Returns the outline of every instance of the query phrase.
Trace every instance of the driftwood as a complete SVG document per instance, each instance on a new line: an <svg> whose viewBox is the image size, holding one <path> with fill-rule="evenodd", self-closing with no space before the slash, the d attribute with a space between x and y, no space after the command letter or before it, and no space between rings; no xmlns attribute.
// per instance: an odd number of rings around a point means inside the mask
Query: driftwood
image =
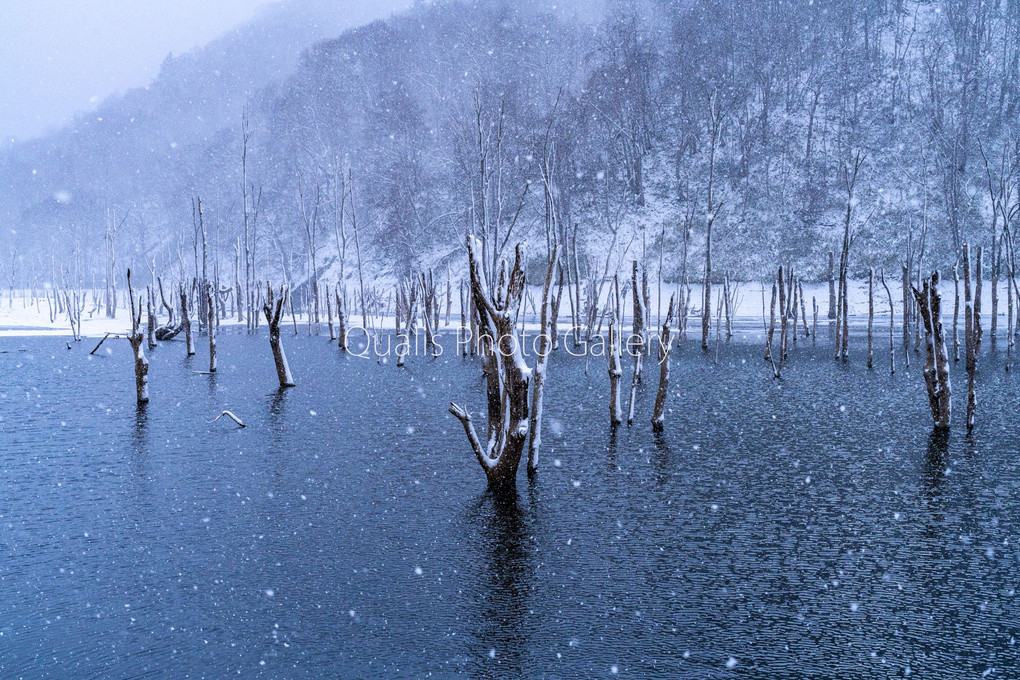
<svg viewBox="0 0 1020 680"><path fill-rule="evenodd" d="M221 418L225 416L229 418L235 422L240 428L245 428L246 426L244 422L237 416L228 410L223 410L221 414L211 421L209 423L214 423Z"/></svg>
<svg viewBox="0 0 1020 680"><path fill-rule="evenodd" d="M514 264L508 276L503 276L495 289L495 297L490 297L488 285L476 252L482 246L474 236L468 235L467 246L473 307L481 330L479 341L486 384L488 409L488 438L484 448L477 435L470 414L463 407L451 402L448 411L461 422L476 458L486 475L490 490L513 490L529 429L529 390L532 371L525 363L518 340L516 322L525 287L525 256L523 243L516 247Z"/></svg>
<svg viewBox="0 0 1020 680"><path fill-rule="evenodd" d="M950 427L951 417L951 384L948 363L948 355L941 320L941 299L938 291L939 275L937 269L931 276L930 282L926 280L921 291L915 287L911 287L925 330L926 360L923 371L935 430L945 430ZM967 273L967 249L964 245L965 278Z"/></svg>

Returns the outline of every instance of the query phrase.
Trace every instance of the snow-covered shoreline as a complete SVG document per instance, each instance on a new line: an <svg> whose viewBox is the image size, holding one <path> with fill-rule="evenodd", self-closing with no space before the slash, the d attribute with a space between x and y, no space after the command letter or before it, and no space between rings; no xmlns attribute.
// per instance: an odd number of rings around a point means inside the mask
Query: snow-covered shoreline
<svg viewBox="0 0 1020 680"><path fill-rule="evenodd" d="M6 295L0 298L0 337L37 336L71 337L67 314L58 314L52 322L45 298L41 297L32 302L30 291L16 292L13 301ZM759 281L734 284L736 303L733 318L744 325L762 320L770 301L771 290L765 290ZM126 334L129 330L129 313L119 308L117 318L109 319L100 311L90 316L88 311L82 312L81 329L83 337L101 337L107 334ZM805 307L810 321L812 314L812 297L817 304L819 322L827 321L828 303L828 283L804 283ZM868 311L867 281L849 281L849 316L857 319L866 318ZM656 284L651 283L649 324L654 324L660 316L664 316L670 295L676 291L675 284L662 283L660 300ZM943 302L943 319L951 320L955 293L952 281L943 280L940 285ZM874 294L875 318L888 318L889 304L884 288L876 280ZM888 281L898 324L902 309L902 292L901 281ZM984 280L982 294L982 316L988 318L991 312L991 283ZM999 316L1005 324L1008 290L1005 282L999 282ZM570 308L564 291L559 318L561 331L570 327ZM701 284L693 284L691 297L692 315L698 313L702 293ZM394 328L393 316L373 317L369 325L374 328ZM454 296L451 313L451 325L459 324L459 300ZM362 326L359 313L348 314L348 327ZM221 321L221 326L244 325L232 315ZM712 284L713 305L717 303L722 285ZM627 295L624 317L626 322L630 317L630 301ZM298 313L298 326L307 326L307 316ZM532 285L531 295L537 300L542 290ZM445 301L441 301L442 315L445 319ZM323 313L321 323L324 330L327 322ZM527 317L530 322L532 315L529 304ZM962 286L961 282L961 320L962 316ZM288 315L287 325L293 323Z"/></svg>

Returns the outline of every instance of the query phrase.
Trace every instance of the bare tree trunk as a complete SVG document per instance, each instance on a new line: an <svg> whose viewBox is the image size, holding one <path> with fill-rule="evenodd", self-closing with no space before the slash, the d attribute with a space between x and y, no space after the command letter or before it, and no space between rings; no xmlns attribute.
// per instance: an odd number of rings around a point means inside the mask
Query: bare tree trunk
<svg viewBox="0 0 1020 680"><path fill-rule="evenodd" d="M281 287L278 296L274 296L271 286L267 282L266 297L263 306L263 312L269 327L269 337L281 390L295 385L282 344L280 330L280 324L285 303L289 296L289 292L286 287Z"/></svg>
<svg viewBox="0 0 1020 680"><path fill-rule="evenodd" d="M802 279L798 279L797 286L799 295L801 316L805 338L809 337L811 334L809 331L806 310L806 303L802 283Z"/></svg>
<svg viewBox="0 0 1020 680"><path fill-rule="evenodd" d="M775 312L777 297L777 289L776 282L773 280L770 307L770 318L766 340L765 357L766 361L773 362L772 350L774 337L775 325Z"/></svg>
<svg viewBox="0 0 1020 680"><path fill-rule="evenodd" d="M641 380L642 360L645 349L644 322L646 311L640 288L638 276L638 263L636 259L632 263L633 334L630 341L626 343L628 351L634 354L634 368L631 385L627 423L629 425L633 422L637 390Z"/></svg>
<svg viewBox="0 0 1020 680"><path fill-rule="evenodd" d="M215 373L217 369L217 357L216 355L217 345L216 334L217 336L216 311L213 296L213 284L207 283L206 290L208 321L209 353L209 373Z"/></svg>
<svg viewBox="0 0 1020 680"><path fill-rule="evenodd" d="M614 277L613 294L615 298L615 305L611 311L612 315L609 326L607 355L608 359L608 371L610 382L610 397L609 402L611 423L614 427L622 421L621 408L620 383L622 375L620 339L620 327L621 323L620 316L620 299L618 277Z"/></svg>
<svg viewBox="0 0 1020 680"><path fill-rule="evenodd" d="M811 337L813 346L817 337L818 310L818 305L815 296L813 296L812 299L813 316Z"/></svg>
<svg viewBox="0 0 1020 680"><path fill-rule="evenodd" d="M958 264L954 264L953 268L954 280L954 290L955 294L953 320L953 348L954 362L958 362L960 357L960 347L958 331L958 326L960 305L959 272Z"/></svg>
<svg viewBox="0 0 1020 680"><path fill-rule="evenodd" d="M467 245L473 304L484 332L482 341L483 363L488 363L487 398L489 407L488 444L483 447L476 433L469 413L455 403L450 404L449 410L462 424L476 458L486 474L490 489L507 491L515 488L517 473L529 428L529 392L531 371L527 368L520 350L515 322L522 300L525 286L524 263L525 259L523 243L517 245L512 272L500 285L494 302L488 295L489 286L477 261L476 250L482 246L475 237L468 235Z"/></svg>
<svg viewBox="0 0 1020 680"><path fill-rule="evenodd" d="M976 250L976 257L974 273L974 299L973 304L974 344L974 350L975 356L979 351L984 332L980 321L981 311L983 265L983 246L978 246Z"/></svg>
<svg viewBox="0 0 1020 680"><path fill-rule="evenodd" d="M131 272L128 268L127 276L130 304L130 310L132 326L128 339L133 351L136 383L136 400L139 407L149 402L148 386L148 377L149 365L142 346L144 336L140 329L141 323L142 301L140 297L137 302L137 310L131 282Z"/></svg>
<svg viewBox="0 0 1020 680"><path fill-rule="evenodd" d="M155 336L156 324L153 301L154 292L151 285L146 287L147 297L147 346L150 351L157 347L157 342Z"/></svg>
<svg viewBox="0 0 1020 680"><path fill-rule="evenodd" d="M659 384L654 405L653 415L651 421L653 431L660 432L664 429L664 421L665 405L668 394L670 375L671 336L671 325L673 321L674 307L674 297L671 296L665 319L661 327L658 340L658 358L660 370Z"/></svg>
<svg viewBox="0 0 1020 680"><path fill-rule="evenodd" d="M534 379L530 417L530 436L528 446L528 473L537 472L539 454L542 442L541 437L544 389L549 356L553 345L550 332L555 333L550 314L553 274L556 267L560 247L556 245L553 249L549 261L545 283L543 290L540 315L539 348L533 375ZM560 285L562 288L562 277L560 277Z"/></svg>
<svg viewBox="0 0 1020 680"><path fill-rule="evenodd" d="M965 295L965 339L966 369L968 376L968 397L966 413L966 422L968 432L972 429L975 421L976 399L974 388L974 381L976 370L977 340L978 336L975 305L971 293L970 244L964 243L962 248L964 273L963 271ZM980 258L980 247L978 251Z"/></svg>
<svg viewBox="0 0 1020 680"><path fill-rule="evenodd" d="M941 320L941 299L938 291L939 275L937 269L932 275L930 281L925 280L922 291L912 288L925 329L926 361L923 371L935 430L948 430L951 422L951 387L948 363L948 355ZM966 245L964 245L965 277L968 272Z"/></svg>
<svg viewBox="0 0 1020 680"><path fill-rule="evenodd" d="M908 265L904 263L902 271L902 280L903 302L902 318L903 326L902 330L905 365L908 369L910 365L909 350L909 328L911 313L911 308L915 302L911 298L910 291L911 289Z"/></svg>
<svg viewBox="0 0 1020 680"><path fill-rule="evenodd" d="M189 311L188 310L188 300L187 289L182 283L179 288L179 292L181 303L181 308L182 324L184 328L186 341L187 356L191 356L195 354L194 341Z"/></svg>
<svg viewBox="0 0 1020 680"><path fill-rule="evenodd" d="M895 374L895 348L894 333L895 319L892 295L884 277L884 270L880 270L880 276L881 282L886 291L889 305L889 314L890 318L889 325L890 367L890 374Z"/></svg>
<svg viewBox="0 0 1020 680"><path fill-rule="evenodd" d="M867 368L870 369L873 367L873 332L874 310L873 285L874 273L873 268L869 268L868 273L868 310L867 343L868 347L867 354Z"/></svg>
<svg viewBox="0 0 1020 680"><path fill-rule="evenodd" d="M834 253L829 250L828 257L828 283L829 297L828 320L837 320L837 311L835 285L834 272Z"/></svg>
<svg viewBox="0 0 1020 680"><path fill-rule="evenodd" d="M347 333L345 313L345 302L346 294L342 295L339 283L335 290L335 296L337 315L337 323L338 347L341 352L346 352L348 348L347 341Z"/></svg>

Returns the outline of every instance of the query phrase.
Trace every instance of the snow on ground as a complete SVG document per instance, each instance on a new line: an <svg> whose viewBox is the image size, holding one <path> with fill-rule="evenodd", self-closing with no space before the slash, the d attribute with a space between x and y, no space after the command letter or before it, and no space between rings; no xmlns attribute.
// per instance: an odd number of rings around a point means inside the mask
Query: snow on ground
<svg viewBox="0 0 1020 680"><path fill-rule="evenodd" d="M7 296L0 297L0 336L71 336L67 314L58 314L51 322L49 306L42 296L33 302L29 292L16 292L13 300ZM735 319L746 323L759 322L768 312L771 294L771 282L766 289L759 281L735 284ZM82 336L87 337L101 337L107 333L124 334L130 329L129 312L118 308L117 319L108 319L101 310L91 314L87 308L82 314ZM804 283L805 305L809 320L812 314L811 298L817 302L819 321L826 321L828 309L828 283ZM849 315L858 319L866 318L868 311L867 281L851 281L849 285ZM662 283L660 304L657 283L653 279L649 282L650 304L649 324L654 324L660 313L664 316L669 297L676 289L673 283ZM954 288L952 279L941 283L944 319L951 320L954 306ZM888 301L884 288L875 280L875 317L888 317ZM902 312L902 289L899 281L888 281L897 320ZM985 280L982 295L982 317L987 320L991 309L991 284ZM570 324L570 306L565 294L560 307L560 329L568 328ZM702 290L700 284L693 284L691 298L692 314L698 314L701 306ZM368 324L374 328L392 329L394 325L391 310L384 319L376 317ZM1006 317L1007 291L1005 282L999 282L999 317ZM453 295L451 324L459 324L460 313L458 295ZM361 327L361 313L353 309L346 319L349 327ZM712 288L713 306L713 323L722 284L714 283ZM631 299L629 292L624 295L625 322L630 320ZM529 297L537 302L541 297L541 286L529 286ZM529 301L526 305L526 318L531 326L537 319ZM222 320L221 325L237 325L236 316ZM440 293L441 316L445 318L445 295ZM307 317L298 314L298 325L307 324ZM607 284L603 293L603 301L612 287ZM961 284L961 324L963 313Z"/></svg>

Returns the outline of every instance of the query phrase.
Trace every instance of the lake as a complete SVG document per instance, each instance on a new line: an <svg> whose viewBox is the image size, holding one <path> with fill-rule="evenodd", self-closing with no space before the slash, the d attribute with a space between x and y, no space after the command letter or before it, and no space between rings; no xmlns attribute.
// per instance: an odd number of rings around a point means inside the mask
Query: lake
<svg viewBox="0 0 1020 680"><path fill-rule="evenodd" d="M323 338L285 333L284 342L298 386L279 394L267 339L230 331L219 334L219 374L207 376L204 338L197 338L198 356L185 360L183 342L165 343L150 354L151 404L137 413L129 345L113 338L92 358L93 338L67 349L61 337L0 337L0 595L0 676L33 678L252 677L278 678L509 677L755 678L1018 677L1020 625L1020 464L1018 460L1020 375L1003 372L1004 343L995 351L986 337L980 366L978 428L966 436L964 362L954 365L954 429L947 439L933 437L918 355L890 377L885 351L876 351L876 370L865 369L862 337L854 336L849 363L836 363L829 341L793 348L781 382L772 379L758 339L743 333L720 349L718 365L690 339L675 354L665 433L654 436L648 423L658 377L649 363L634 426L608 427L606 363L555 353L549 366L542 466L533 482L522 472L514 500L491 497L459 423L445 409L453 399L484 420L483 384L477 359L411 357L406 368L343 356ZM244 430L216 415L226 408L246 421Z"/></svg>

